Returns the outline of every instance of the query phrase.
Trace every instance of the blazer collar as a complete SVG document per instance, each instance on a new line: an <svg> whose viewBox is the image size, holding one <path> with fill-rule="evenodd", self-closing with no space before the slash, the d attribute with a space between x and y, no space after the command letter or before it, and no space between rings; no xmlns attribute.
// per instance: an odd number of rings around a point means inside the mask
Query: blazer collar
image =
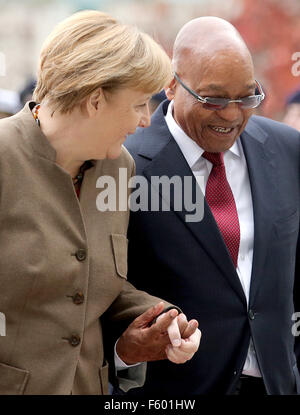
<svg viewBox="0 0 300 415"><path fill-rule="evenodd" d="M28 101L20 112L15 115L15 120L19 123L20 127L21 133L24 139L22 143L25 147L29 146L35 153L41 157L49 160L55 162L56 160L56 151L35 121L32 115L32 110L36 104L34 101ZM88 161L94 166L98 160L92 159Z"/></svg>
<svg viewBox="0 0 300 415"><path fill-rule="evenodd" d="M30 100L19 113L14 116L16 121L19 123L21 133L24 139L22 143L25 147L30 146L32 150L40 156L49 160L54 161L56 160L56 151L51 145L49 141L43 133L41 129L37 124L33 118L31 110L37 104Z"/></svg>

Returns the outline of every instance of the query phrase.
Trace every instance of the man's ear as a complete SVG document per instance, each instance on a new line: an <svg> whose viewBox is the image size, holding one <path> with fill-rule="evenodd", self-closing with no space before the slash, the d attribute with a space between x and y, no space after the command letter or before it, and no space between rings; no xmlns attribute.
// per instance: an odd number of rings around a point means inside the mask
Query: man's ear
<svg viewBox="0 0 300 415"><path fill-rule="evenodd" d="M165 92L168 99L169 100L171 101L174 98L175 94L176 84L176 80L174 77L166 89L165 87Z"/></svg>

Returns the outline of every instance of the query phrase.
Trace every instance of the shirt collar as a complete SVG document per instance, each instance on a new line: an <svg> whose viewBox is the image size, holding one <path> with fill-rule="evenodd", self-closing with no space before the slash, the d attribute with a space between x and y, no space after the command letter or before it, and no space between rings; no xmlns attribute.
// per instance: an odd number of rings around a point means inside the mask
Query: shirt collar
<svg viewBox="0 0 300 415"><path fill-rule="evenodd" d="M173 116L173 101L171 101L169 105L165 120L169 129L171 133L181 150L187 162L191 168L196 164L204 152L205 150L200 147L195 141L190 138L176 122ZM230 149L224 152L224 156L227 153L240 157L242 153L241 150L241 144L239 136Z"/></svg>

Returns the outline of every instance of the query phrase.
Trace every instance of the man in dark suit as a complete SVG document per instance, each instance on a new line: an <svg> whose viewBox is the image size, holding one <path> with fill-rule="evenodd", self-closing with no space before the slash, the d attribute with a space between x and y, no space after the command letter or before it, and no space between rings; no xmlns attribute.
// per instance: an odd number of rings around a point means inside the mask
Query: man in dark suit
<svg viewBox="0 0 300 415"><path fill-rule="evenodd" d="M295 394L300 392L300 379L296 361L300 354L299 343L293 320L295 311L300 311L299 296L299 267L296 271L296 258L299 265L299 181L300 137L298 132L282 124L253 114L264 97L260 84L255 80L252 59L244 42L233 26L220 18L203 17L191 21L182 28L175 41L173 59L175 76L166 92L169 101L164 101L153 115L150 128L140 129L126 140L125 145L135 159L137 174L145 177L149 183L154 176L178 177L192 177L194 193L198 184L205 195L203 219L197 222L186 221L187 211L175 209L171 199L170 211L132 210L129 228L129 280L139 288L176 304L198 320L202 333L201 345L193 360L182 366L176 366L168 361L149 363L145 387L130 392L144 396L151 394L171 395L186 394ZM148 197L154 197L158 189L151 186ZM160 202L165 198L164 191L160 189Z"/></svg>

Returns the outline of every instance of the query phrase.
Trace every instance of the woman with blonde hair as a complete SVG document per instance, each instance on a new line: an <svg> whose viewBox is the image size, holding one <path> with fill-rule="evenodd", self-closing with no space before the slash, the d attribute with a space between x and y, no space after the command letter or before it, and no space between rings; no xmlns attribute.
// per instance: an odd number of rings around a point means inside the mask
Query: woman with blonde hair
<svg viewBox="0 0 300 415"><path fill-rule="evenodd" d="M151 96L162 89L171 80L172 74L169 58L155 41L134 27L121 24L105 13L94 11L84 11L73 15L56 26L43 45L33 103L29 101L17 115L0 121L0 170L1 224L0 245L2 251L0 273L1 288L0 311L5 317L6 331L0 342L0 394L108 394L108 367L104 356L101 319L105 317L107 330L103 338L118 338L114 359L117 368L125 368L136 363L167 358L175 363L182 363L191 358L199 346L200 334L195 320L187 322L185 316L169 305L155 323L150 323L165 310L162 301L136 289L126 281L128 208L114 211L99 211L96 206L98 177L111 176L119 187L118 176L120 167L126 171L128 180L134 173L134 162L122 145L127 135L133 133L137 126L146 127L150 123L148 105ZM126 329L123 334L115 330L119 323ZM126 391L126 379L119 382ZM134 378L128 383L134 386Z"/></svg>

